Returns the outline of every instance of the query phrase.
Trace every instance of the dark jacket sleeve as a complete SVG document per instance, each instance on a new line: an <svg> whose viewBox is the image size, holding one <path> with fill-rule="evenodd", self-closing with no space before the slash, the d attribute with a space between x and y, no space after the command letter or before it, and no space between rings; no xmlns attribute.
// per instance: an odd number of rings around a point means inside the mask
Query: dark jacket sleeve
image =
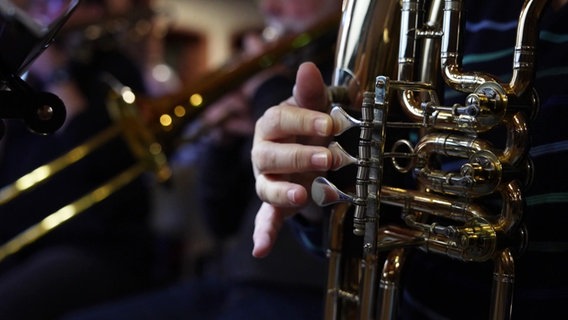
<svg viewBox="0 0 568 320"><path fill-rule="evenodd" d="M198 199L206 222L214 234L221 238L226 238L238 230L246 208L253 198L256 198L250 155L252 144L252 137L236 138L228 144L202 143L198 164L197 177L199 185L197 192ZM288 76L277 76L266 81L260 86L251 100L251 107L255 120L263 114L265 110L287 98L291 95L293 82Z"/></svg>

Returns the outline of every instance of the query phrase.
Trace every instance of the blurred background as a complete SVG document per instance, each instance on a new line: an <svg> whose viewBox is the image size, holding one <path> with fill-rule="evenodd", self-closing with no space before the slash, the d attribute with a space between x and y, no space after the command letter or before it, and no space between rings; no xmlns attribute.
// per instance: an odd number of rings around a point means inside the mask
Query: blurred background
<svg viewBox="0 0 568 320"><path fill-rule="evenodd" d="M159 99L166 95L187 92L209 74L227 65L239 65L239 53L243 52L243 39L248 33L261 34L265 23L257 0L81 0L76 8L55 39L58 49L42 54L33 63L33 72L36 79L26 79L42 83L48 91L59 94L59 89L49 87L54 84L58 87L62 80L67 80L65 61L88 65L97 63L93 52L101 52L105 55L119 53L123 54L142 72L145 88L144 97ZM200 257L207 255L216 245L203 225L193 196L195 192L193 165L197 153L190 144L171 157L170 164L174 173L167 186L156 183L152 189L154 198L151 224L157 234L164 239L167 250L178 250L183 252L171 252L174 257L187 257L191 261L174 262L180 269L181 273L194 274ZM15 5L24 11L41 26L52 26L75 1L71 0L15 0L0 2L7 21L12 19L11 6ZM64 90L62 99L67 106L67 121L73 117L76 98L67 98ZM1 42L3 58L7 60L13 50L10 43ZM16 35L15 41L21 41L21 35ZM171 245L170 240L180 245Z"/></svg>
<svg viewBox="0 0 568 320"><path fill-rule="evenodd" d="M279 250L283 254L260 260L251 257L253 219L259 204L255 191L249 152L255 120L267 108L290 96L298 63L309 60L330 64L337 28L336 19L341 2L316 0L0 0L0 87L4 96L19 95L10 101L28 118L41 118L51 105L37 102L36 94L48 93L63 101L65 114L60 125L46 135L34 131L23 116L0 119L0 307L1 319L59 319L67 313L186 280L203 280L206 287L224 295L229 307L247 304L234 302L232 295L253 300L260 308L269 304L256 302L255 293L266 299L265 287L268 282L277 296L282 291L313 312L320 303L324 275L322 260L302 247L290 226L284 233L289 241L280 241ZM312 24L318 32L291 42ZM303 286L315 305L296 293ZM277 298L285 310L292 310L290 301ZM200 289L201 285L181 283L184 288ZM276 47L280 52L277 59L267 51ZM45 44L57 30L56 41ZM203 101L193 103L194 92ZM162 115L172 121L163 123ZM214 303L211 312L220 309ZM202 308L199 298L195 306Z"/></svg>
<svg viewBox="0 0 568 320"><path fill-rule="evenodd" d="M194 37L199 40L202 50L208 54L202 57L207 66L214 67L224 62L232 53L235 42L243 32L251 29L260 28L264 23L254 0L157 0L153 6L156 11L164 16L170 24L172 39L176 35Z"/></svg>
<svg viewBox="0 0 568 320"><path fill-rule="evenodd" d="M152 6L158 15L166 26L164 42L166 50L165 55L166 60L174 69L179 71L179 76L185 81L190 81L199 73L217 68L227 62L239 48L239 42L244 33L262 28L263 21L255 0L156 0Z"/></svg>
<svg viewBox="0 0 568 320"><path fill-rule="evenodd" d="M264 22L256 0L154 0L152 7L162 29L158 29L158 35L164 51L155 60L166 64L155 63L153 77L158 82L163 81L165 89L158 89L155 95L159 96L162 92L171 92L172 88L190 88L193 84L202 80L203 76L237 60L236 56L242 49L242 38L248 32L258 32L263 28ZM189 145L179 151L169 162L174 172L170 184L166 186L157 185L154 191L155 198L152 225L163 238L179 244L179 247L166 242L165 247L169 250L177 248L180 252L171 252L173 268L179 268L181 274L191 277L201 272L203 261L207 261L208 256L215 254L218 244L205 226L202 214L194 196L196 185L194 168L192 164L196 162L193 146ZM176 86L168 76L176 77L181 83ZM160 71L169 69L173 71L161 75ZM177 257L183 257L184 261L177 261ZM172 271L164 270L166 274Z"/></svg>

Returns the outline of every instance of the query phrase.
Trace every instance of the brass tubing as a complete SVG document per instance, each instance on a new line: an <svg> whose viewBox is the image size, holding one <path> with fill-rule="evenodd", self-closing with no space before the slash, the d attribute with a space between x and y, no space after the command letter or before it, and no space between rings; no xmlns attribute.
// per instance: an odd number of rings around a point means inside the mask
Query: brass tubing
<svg viewBox="0 0 568 320"><path fill-rule="evenodd" d="M423 5L421 0L401 0L401 24L399 46L398 69L397 79L403 81L410 81L414 80L413 78L416 55L416 41L415 41L420 26L419 22L421 15L419 15Z"/></svg>
<svg viewBox="0 0 568 320"><path fill-rule="evenodd" d="M339 291L342 290L343 285L342 281L342 258L343 227L349 206L344 204L334 209L331 216L330 225L330 241L329 248L327 253L329 261L328 264L328 272L327 287L325 309L325 319L337 319L339 312Z"/></svg>
<svg viewBox="0 0 568 320"><path fill-rule="evenodd" d="M363 134L359 136L359 155L344 161L358 166L354 184L355 194L348 194L317 178L314 201L321 205L346 201L356 206L353 223L364 227L354 240L363 242L361 258L338 245L337 240L354 234L335 234L344 230L346 216L332 218L331 232L330 269L334 275L329 279L326 319L391 319L395 317L404 250L415 249L465 261L494 261L494 272L491 314L493 319L510 318L512 301L514 270L513 253L522 252L527 242L522 220L524 206L522 174L533 169L527 156L529 135L525 110L531 115L538 98L531 90L539 19L547 0L525 0L520 14L510 83L506 83L483 71L464 71L462 65L465 0L399 0L395 3L387 0L345 0L336 56L336 67L332 84L338 100L332 102L331 113L341 130L358 126L364 134L372 130L371 138ZM382 179L398 179L387 174L383 177L382 161L401 151L396 148L398 141L416 141L416 145L408 147L412 156L411 164L394 173L410 173L417 181L416 190L410 190L387 186ZM369 154L368 149L375 152L389 138L387 133L379 135L384 126L393 130L398 138L398 129L413 129L407 138L395 139L393 153ZM463 103L449 106L441 105L437 96L446 88L468 94ZM381 112L384 102L394 95L408 119L400 120L392 103L389 112ZM400 215L399 223L387 224L381 216L384 206L392 206ZM361 120L340 116L337 108L361 108ZM496 146L482 133L499 134L503 129L506 141ZM446 171L442 165L448 162L453 157L461 163L458 170ZM374 90L375 96L372 117L364 97ZM388 252L381 274L376 265ZM378 200L375 214L368 210L373 200ZM346 285L348 279L360 279L354 287ZM400 23L397 36L392 28L398 19ZM380 176L369 170L373 165L380 169ZM378 286L376 306L370 306ZM369 186L378 186L375 199ZM373 236L377 239L376 245L369 242ZM399 43L390 42L399 37ZM359 263L353 263L352 255Z"/></svg>
<svg viewBox="0 0 568 320"><path fill-rule="evenodd" d="M511 319L513 299L513 295L515 272L514 258L509 249L505 249L497 254L494 260L493 285L492 290L493 303L490 308L490 319L495 320Z"/></svg>
<svg viewBox="0 0 568 320"><path fill-rule="evenodd" d="M519 97L529 88L534 74L534 64L536 48L536 42L538 38L538 20L548 0L526 0L519 17L512 68L513 73L509 83L503 83L493 75L481 72L464 72L461 63L461 55L460 40L462 36L461 24L463 5L462 0L445 0L441 57L442 74L447 85L456 90L466 92L473 92L483 84L491 82L496 86L501 87L505 94L512 95ZM400 90L399 99L401 105L409 117L414 121L421 121L426 115L421 103L423 100L436 105L438 101L437 93L433 91L418 90L422 93L420 100L415 97L417 93L411 90ZM399 80L411 81L410 70L416 59L409 53L410 44L406 43L406 45L401 47L399 55ZM437 111L435 120L436 126L445 129L459 129L455 116L449 108L448 110ZM433 83L435 79L429 72L430 78L427 73L421 76L420 81ZM401 25L401 38L408 40L408 35L404 37L410 26ZM433 39L428 39L426 50L433 44ZM488 129L483 125L475 130L484 131ZM435 25L435 14L428 24ZM424 54L420 59L425 60L431 59ZM506 108L506 103L502 102Z"/></svg>
<svg viewBox="0 0 568 320"><path fill-rule="evenodd" d="M456 90L464 92L472 92L480 85L489 81L498 82L495 77L486 73L478 72L464 72L461 63L462 57L461 39L463 38L462 31L462 19L464 7L463 0L445 0L443 23L443 33L440 58L441 58L442 75L446 84Z"/></svg>
<svg viewBox="0 0 568 320"><path fill-rule="evenodd" d="M401 248L396 249L391 251L385 261L383 268L379 286L379 304L384 307L378 310L377 319L386 320L395 319L396 313L396 308L398 304L400 288L399 286L402 269L405 261L406 255L405 249Z"/></svg>
<svg viewBox="0 0 568 320"><path fill-rule="evenodd" d="M456 221L464 222L475 216L487 217L488 213L480 206L475 204L457 200L427 192L423 192L383 186L380 191L384 194L381 198L381 203L391 205L402 208L409 206L414 210L442 217Z"/></svg>
<svg viewBox="0 0 568 320"><path fill-rule="evenodd" d="M501 213L498 217L497 220L492 223L496 230L503 232L504 234L508 234L520 225L522 219L524 208L524 203L520 183L516 179L506 184L500 191L503 201Z"/></svg>
<svg viewBox="0 0 568 320"><path fill-rule="evenodd" d="M507 134L505 147L500 156L500 161L516 166L523 160L528 152L528 148L530 137L526 118L524 114L520 112L513 115L505 117L503 120L506 126Z"/></svg>
<svg viewBox="0 0 568 320"><path fill-rule="evenodd" d="M54 175L69 166L81 160L99 147L116 137L121 133L121 126L114 124L95 135L79 146L74 148L65 154L55 159L50 162L35 169L21 177L14 182L0 189L0 207L17 197L32 190L46 181Z"/></svg>
<svg viewBox="0 0 568 320"><path fill-rule="evenodd" d="M536 50L536 44L538 40L539 31L538 24L542 12L549 0L526 0L521 11L517 28L517 33L513 65L513 72L512 77L508 85L510 92L517 96L521 96L530 86L534 78L534 73Z"/></svg>
<svg viewBox="0 0 568 320"><path fill-rule="evenodd" d="M73 202L63 207L49 215L39 222L25 230L0 247L0 261L2 261L7 257L17 252L26 246L36 241L58 226L75 217L80 213L94 205L104 200L115 192L135 179L147 170L146 166L140 162L124 171L96 189Z"/></svg>
<svg viewBox="0 0 568 320"><path fill-rule="evenodd" d="M362 320L373 319L376 311L376 294L375 290L377 281L379 281L378 276L378 255L375 251L371 253L366 253L363 258L362 263L363 273L361 278L360 291L360 312L359 319Z"/></svg>
<svg viewBox="0 0 568 320"><path fill-rule="evenodd" d="M400 11L399 0L346 0L343 4L343 18L339 31L336 54L335 68L331 85L345 88L349 98L349 108L357 109L361 106L363 98L363 92L367 91L374 92L376 75L394 76L396 71L396 55L392 53L398 48L399 34L398 26L400 15L395 13Z"/></svg>
<svg viewBox="0 0 568 320"><path fill-rule="evenodd" d="M419 89L416 85L412 88L408 89L401 88L398 92L398 100L402 108L413 121L422 121L424 114L419 101L427 100L434 102L438 102L438 98L432 87L436 82L435 72L439 63L434 54L439 46L439 35L435 28L442 20L440 15L442 4L442 0L436 0L431 4L425 25L432 30L421 30L422 25L418 24L419 20L417 16L418 11L422 10L423 3L419 0L407 0L403 2L403 8L400 35L401 41L399 50L398 65L398 75L397 79L402 82L408 82L416 80L414 77L414 69L417 64L420 69L419 83L428 85L432 89L420 89L424 96L420 99L416 99L414 90ZM416 51L416 45L418 38L422 39L421 33L428 34L423 40L423 50L421 55L417 58ZM417 60L423 63L416 64Z"/></svg>
<svg viewBox="0 0 568 320"><path fill-rule="evenodd" d="M511 181L500 190L503 203L501 211L499 215L495 216L479 205L471 202L461 201L432 193L402 189L384 186L381 189L382 194L381 203L403 208L410 206L414 210L425 213L434 215L455 221L464 222L474 217L481 217L491 222L495 229L504 233L508 233L519 224L522 218L522 212L523 200L519 183L515 181Z"/></svg>
<svg viewBox="0 0 568 320"><path fill-rule="evenodd" d="M472 92L477 86L489 81L500 83L495 76L486 73L476 72L464 72L461 63L461 55L460 40L462 36L461 26L463 10L463 0L445 0L444 17L444 33L441 52L442 74L447 84L454 89L463 92ZM513 74L509 83L505 86L508 93L517 96L522 95L532 82L534 75L534 65L536 45L538 38L538 23L541 13L549 0L525 0L519 17L513 62Z"/></svg>

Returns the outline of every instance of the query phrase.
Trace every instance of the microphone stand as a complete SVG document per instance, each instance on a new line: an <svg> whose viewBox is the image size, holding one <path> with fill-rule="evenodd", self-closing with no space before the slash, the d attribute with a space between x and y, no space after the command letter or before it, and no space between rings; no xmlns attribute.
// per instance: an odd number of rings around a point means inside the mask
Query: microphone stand
<svg viewBox="0 0 568 320"><path fill-rule="evenodd" d="M70 0L68 7L60 16L47 26L38 23L24 11L7 0L0 0L0 140L4 134L4 126L3 119L22 119L28 128L33 132L40 134L49 134L54 132L63 125L66 115L65 105L61 99L52 93L37 91L21 78L30 64L54 41L55 37L80 2L77 0Z"/></svg>

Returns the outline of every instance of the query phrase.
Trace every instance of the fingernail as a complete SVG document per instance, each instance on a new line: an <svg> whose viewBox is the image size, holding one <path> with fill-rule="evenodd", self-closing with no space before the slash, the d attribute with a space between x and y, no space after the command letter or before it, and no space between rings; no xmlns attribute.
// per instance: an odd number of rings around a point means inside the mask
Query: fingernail
<svg viewBox="0 0 568 320"><path fill-rule="evenodd" d="M322 136L326 136L329 135L328 124L328 123L327 119L326 119L319 118L315 120L314 125L316 130L318 134Z"/></svg>
<svg viewBox="0 0 568 320"><path fill-rule="evenodd" d="M295 189L291 189L287 191L287 197L289 201L295 204L296 202L297 204L296 195L296 191Z"/></svg>
<svg viewBox="0 0 568 320"><path fill-rule="evenodd" d="M328 157L326 153L316 153L314 154L313 154L310 160L311 160L311 164L319 168L328 168Z"/></svg>

